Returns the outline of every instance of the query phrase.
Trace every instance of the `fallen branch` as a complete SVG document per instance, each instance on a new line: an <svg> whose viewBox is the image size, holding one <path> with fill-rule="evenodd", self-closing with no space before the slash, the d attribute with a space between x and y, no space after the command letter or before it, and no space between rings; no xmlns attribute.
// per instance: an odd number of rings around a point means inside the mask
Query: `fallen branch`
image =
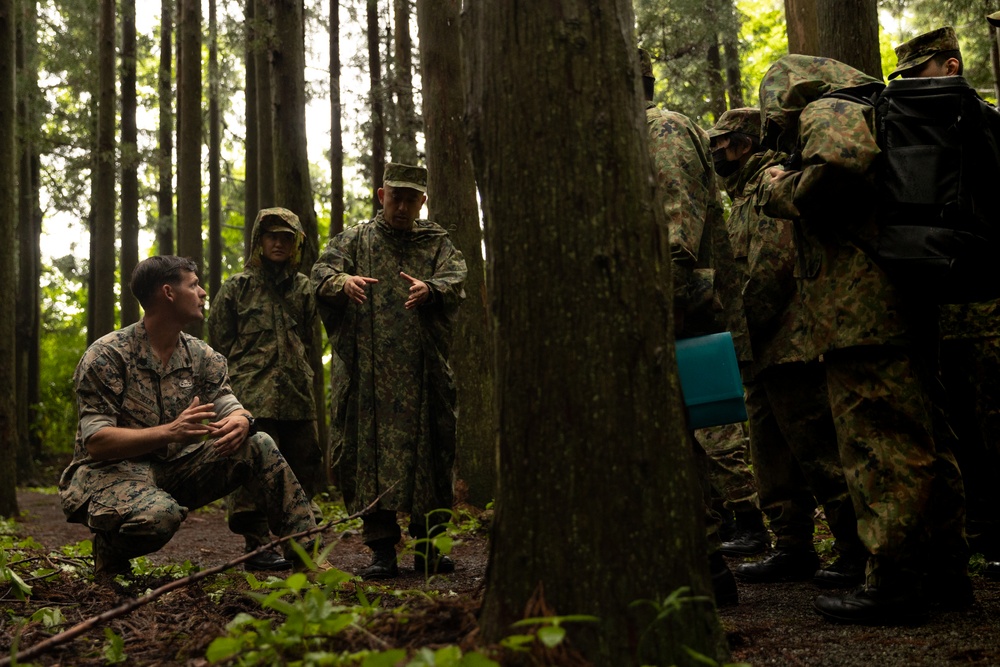
<svg viewBox="0 0 1000 667"><path fill-rule="evenodd" d="M0 658L0 667L3 667L33 658L73 639L106 622L125 615L140 607L148 604L168 593L229 569L246 561L260 553L291 540L307 537L324 532L335 526L363 516L372 510L390 488L362 510L341 519L328 521L311 529L272 540L270 543L230 561L170 582L138 598L131 600L101 614L88 618L72 627L11 656Z"/></svg>

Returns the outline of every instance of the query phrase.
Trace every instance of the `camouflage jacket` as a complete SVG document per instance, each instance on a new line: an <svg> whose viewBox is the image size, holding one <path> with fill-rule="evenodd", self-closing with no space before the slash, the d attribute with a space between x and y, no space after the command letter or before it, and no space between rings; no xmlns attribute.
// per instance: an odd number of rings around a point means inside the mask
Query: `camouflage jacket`
<svg viewBox="0 0 1000 667"><path fill-rule="evenodd" d="M144 320L136 323L102 337L91 345L80 360L73 377L79 417L72 461L62 474L59 485L64 512L70 517L84 506L93 491L119 481L147 481L146 462L150 459L171 460L179 458L202 443L170 445L157 453L134 459L93 461L87 451L86 440L103 427L146 428L172 422L197 396L202 403L214 403L219 419L242 407L231 391L225 358L199 339L182 332L168 366L164 368L151 350Z"/></svg>
<svg viewBox="0 0 1000 667"><path fill-rule="evenodd" d="M728 330L732 334L739 358L744 361L751 358L739 288L739 275L725 229L723 206L710 155L709 138L705 132L682 114L659 109L651 104L645 110L650 139L649 148L657 180L657 192L667 220L673 269L675 310L684 314L683 324L676 333L677 337L686 337Z"/></svg>
<svg viewBox="0 0 1000 667"><path fill-rule="evenodd" d="M320 310L336 357L332 378L334 445L341 448L339 470L345 501L352 512L365 507L395 484L378 506L418 514L451 505L457 407L454 382L448 362L452 323L465 291L466 263L444 229L431 221L417 220L413 230L399 231L386 224L380 212L374 220L349 228L330 241L311 272ZM403 272L426 283L432 291L430 301L410 311L404 308L410 285L398 273ZM368 286L364 304L351 303L341 291L348 277L354 275L376 278L379 282Z"/></svg>
<svg viewBox="0 0 1000 667"><path fill-rule="evenodd" d="M938 307L940 332L942 340L982 339L1000 337L1000 299L991 301L967 303L963 304L943 304Z"/></svg>
<svg viewBox="0 0 1000 667"><path fill-rule="evenodd" d="M317 417L313 388L313 370L309 360L317 344L318 312L310 280L288 263L279 265L260 258L262 217L259 215L254 227L250 252L258 261L250 261L243 272L230 277L211 301L208 323L209 340L215 349L227 357L233 390L243 404L257 417L287 420L311 420ZM296 216L293 227L302 233Z"/></svg>
<svg viewBox="0 0 1000 667"><path fill-rule="evenodd" d="M737 263L743 271L742 296L753 352L754 368L756 372L778 363L811 360L807 352L811 347L801 297L797 292L794 274L797 254L792 221L769 217L761 211L759 202L766 180L766 169L781 164L787 156L773 151L765 151L751 156L742 169L728 179L726 188L733 200L727 227Z"/></svg>
<svg viewBox="0 0 1000 667"><path fill-rule="evenodd" d="M775 140L778 148L796 157L799 166L782 179L768 182L760 200L767 216L797 220L798 261L795 272L808 318L809 339L815 349L806 351L811 358L829 350L858 345L901 342L911 329L903 303L884 273L857 245L872 241L877 230L874 212L873 164L879 152L873 132L873 110L869 105L825 95L847 89L877 91L883 83L833 59L789 54L774 63L760 82L760 102L765 140Z"/></svg>

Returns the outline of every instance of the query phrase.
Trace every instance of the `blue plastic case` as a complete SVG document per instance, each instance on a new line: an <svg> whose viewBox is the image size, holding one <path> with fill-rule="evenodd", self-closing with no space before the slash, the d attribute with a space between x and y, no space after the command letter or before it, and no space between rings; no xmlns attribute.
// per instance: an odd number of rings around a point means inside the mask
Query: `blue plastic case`
<svg viewBox="0 0 1000 667"><path fill-rule="evenodd" d="M676 353L681 386L689 417L689 427L693 429L746 421L747 417L743 387L731 334L727 332L676 340Z"/></svg>

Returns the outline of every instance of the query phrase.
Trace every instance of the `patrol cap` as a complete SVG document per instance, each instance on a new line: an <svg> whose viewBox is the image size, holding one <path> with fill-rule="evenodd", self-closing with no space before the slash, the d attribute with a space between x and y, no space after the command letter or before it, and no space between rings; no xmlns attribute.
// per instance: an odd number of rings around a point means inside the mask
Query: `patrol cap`
<svg viewBox="0 0 1000 667"><path fill-rule="evenodd" d="M296 234L295 230L287 225L283 224L269 224L264 230L265 232L276 233L282 233Z"/></svg>
<svg viewBox="0 0 1000 667"><path fill-rule="evenodd" d="M260 222L263 232L285 232L297 235L298 232L290 221L294 220L297 226L299 224L297 215L285 208L281 207L273 207L259 210L257 218Z"/></svg>
<svg viewBox="0 0 1000 667"><path fill-rule="evenodd" d="M751 107L744 107L725 111L714 126L706 132L712 138L735 132L759 138L761 133L761 126L760 109Z"/></svg>
<svg viewBox="0 0 1000 667"><path fill-rule="evenodd" d="M639 59L641 74L643 77L654 78L650 53L644 49L640 48L638 49L639 55Z"/></svg>
<svg viewBox="0 0 1000 667"><path fill-rule="evenodd" d="M1000 27L1000 11L987 15L987 21L994 26Z"/></svg>
<svg viewBox="0 0 1000 667"><path fill-rule="evenodd" d="M938 53L945 51L960 51L957 35L952 27L947 26L918 36L894 48L897 58L897 64L894 70L888 74L888 78L893 79L905 71L924 64Z"/></svg>
<svg viewBox="0 0 1000 667"><path fill-rule="evenodd" d="M422 167L397 163L386 163L384 171L383 184L398 188L411 188L426 193L427 189L427 170Z"/></svg>

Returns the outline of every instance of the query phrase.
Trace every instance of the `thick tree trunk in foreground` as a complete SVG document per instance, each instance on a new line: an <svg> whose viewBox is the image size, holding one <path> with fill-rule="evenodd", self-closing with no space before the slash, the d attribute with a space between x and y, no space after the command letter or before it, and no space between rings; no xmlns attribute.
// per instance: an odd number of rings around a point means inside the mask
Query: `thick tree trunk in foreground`
<svg viewBox="0 0 1000 667"><path fill-rule="evenodd" d="M697 665L685 647L721 661L727 657L723 635L711 602L689 601L662 620L645 600L662 600L681 587L711 599L700 491L691 449L685 434L672 337L670 263L664 220L656 207L641 99L631 3L624 0L555 0L541 4L480 0L465 7L472 33L465 42L476 177L483 195L495 340L500 476L486 592L480 619L484 638L490 642L510 633L511 623L527 615L591 614L597 623L568 624L570 642L592 665Z"/></svg>
<svg viewBox="0 0 1000 667"><path fill-rule="evenodd" d="M16 382L15 341L15 319L9 316L0 318L0 384L9 389L0 393L0 517L15 517L19 514L16 494L17 442L17 409L14 392L9 390ZM0 114L0 164L5 165L0 171L0 201L17 202L16 171L10 167L16 163L16 69L15 65L16 17L14 0L0 0ZM14 205L0 206L0 235L8 241L0 246L0 283L10 286L16 284L17 259L16 254L17 245L10 240L16 238L17 226L16 209Z"/></svg>
<svg viewBox="0 0 1000 667"><path fill-rule="evenodd" d="M486 297L485 271L474 174L462 120L465 108L459 26L461 0L418 0L417 6L428 174L428 217L449 230L455 244L464 254L469 269L465 288L467 297L458 313L451 359L458 389L459 404L457 477L465 483L468 503L482 508L496 496L496 448L493 424L493 357Z"/></svg>
<svg viewBox="0 0 1000 667"><path fill-rule="evenodd" d="M817 23L823 28L819 32L819 55L836 59L877 78L882 79L881 58L878 39L878 0L818 0L816 4Z"/></svg>

